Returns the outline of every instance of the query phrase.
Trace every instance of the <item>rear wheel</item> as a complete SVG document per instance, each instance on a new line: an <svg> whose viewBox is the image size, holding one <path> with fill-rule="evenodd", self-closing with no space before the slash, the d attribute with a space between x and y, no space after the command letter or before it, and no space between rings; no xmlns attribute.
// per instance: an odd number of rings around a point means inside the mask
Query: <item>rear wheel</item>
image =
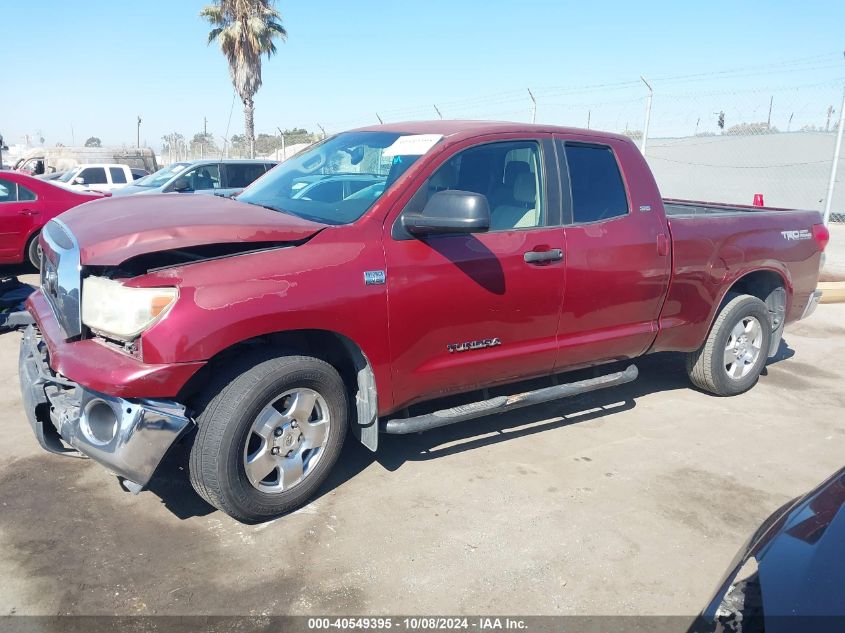
<svg viewBox="0 0 845 633"><path fill-rule="evenodd" d="M40 231L30 238L26 250L27 258L32 266L37 270L40 270L41 248L39 239Z"/></svg>
<svg viewBox="0 0 845 633"><path fill-rule="evenodd" d="M764 302L750 295L733 295L725 304L717 317L703 346L687 356L687 370L691 380L698 388L722 396L736 395L750 389L756 382L766 362L772 334L768 310Z"/></svg>
<svg viewBox="0 0 845 633"><path fill-rule="evenodd" d="M240 372L209 387L205 404L197 417L198 431L191 450L190 471L192 485L208 502L240 521L252 523L269 519L304 505L324 480L337 460L346 432L348 411L347 396L342 379L332 366L316 358L301 356L270 357L265 354L243 362Z"/></svg>

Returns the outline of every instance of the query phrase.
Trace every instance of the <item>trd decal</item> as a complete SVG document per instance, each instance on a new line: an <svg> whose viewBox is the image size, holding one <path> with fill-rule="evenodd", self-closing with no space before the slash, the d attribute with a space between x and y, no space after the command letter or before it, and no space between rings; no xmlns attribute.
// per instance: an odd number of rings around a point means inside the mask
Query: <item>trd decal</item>
<svg viewBox="0 0 845 633"><path fill-rule="evenodd" d="M812 239L812 234L809 230L804 229L800 230L781 231L781 235L788 241L807 240Z"/></svg>

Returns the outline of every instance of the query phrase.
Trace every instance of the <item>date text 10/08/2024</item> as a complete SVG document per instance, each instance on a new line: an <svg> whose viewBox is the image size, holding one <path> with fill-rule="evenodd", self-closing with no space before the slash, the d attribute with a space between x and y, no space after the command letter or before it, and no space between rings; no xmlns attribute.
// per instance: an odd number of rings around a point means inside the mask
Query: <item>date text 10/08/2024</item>
<svg viewBox="0 0 845 633"><path fill-rule="evenodd" d="M517 618L483 617L472 618L460 617L412 617L396 618L384 617L368 618L364 617L344 618L308 618L308 630L320 630L339 629L343 630L364 629L377 629L388 630L394 628L405 630L468 630L472 629L483 630L525 630L527 626L525 621Z"/></svg>

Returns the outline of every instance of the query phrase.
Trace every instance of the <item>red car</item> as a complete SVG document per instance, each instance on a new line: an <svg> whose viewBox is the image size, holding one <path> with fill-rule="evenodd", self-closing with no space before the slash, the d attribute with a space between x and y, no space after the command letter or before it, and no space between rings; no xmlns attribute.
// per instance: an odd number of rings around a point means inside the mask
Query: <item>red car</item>
<svg viewBox="0 0 845 633"><path fill-rule="evenodd" d="M45 223L68 209L105 196L94 192L88 193L70 191L52 183L15 171L0 171L0 264L14 264L28 261L37 268L41 265L37 237Z"/></svg>
<svg viewBox="0 0 845 633"><path fill-rule="evenodd" d="M41 445L54 452L80 451L122 477L127 488L138 491L146 485L170 446L180 438L191 446L190 478L198 494L241 521L261 521L306 503L335 464L348 429L374 451L381 433L406 434L635 380L636 366L609 368L600 376L577 381L564 373L662 351L684 352L692 384L723 397L751 389L780 343L784 325L810 315L820 298L816 289L822 252L829 237L819 213L663 200L645 159L629 138L594 131L510 123L438 121L386 125L337 134L279 165L235 197L152 195L101 200L50 222L43 232L42 288L27 300L33 321L22 342L19 371L25 410Z"/></svg>

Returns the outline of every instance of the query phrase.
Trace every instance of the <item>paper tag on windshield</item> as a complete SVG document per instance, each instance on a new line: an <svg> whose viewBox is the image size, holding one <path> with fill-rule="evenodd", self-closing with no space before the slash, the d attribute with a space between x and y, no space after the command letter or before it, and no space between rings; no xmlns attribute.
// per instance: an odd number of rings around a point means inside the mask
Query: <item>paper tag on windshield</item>
<svg viewBox="0 0 845 633"><path fill-rule="evenodd" d="M390 146L385 149L382 155L387 157L405 155L419 156L424 154L443 137L439 134L424 134L420 135L411 135L401 136Z"/></svg>

